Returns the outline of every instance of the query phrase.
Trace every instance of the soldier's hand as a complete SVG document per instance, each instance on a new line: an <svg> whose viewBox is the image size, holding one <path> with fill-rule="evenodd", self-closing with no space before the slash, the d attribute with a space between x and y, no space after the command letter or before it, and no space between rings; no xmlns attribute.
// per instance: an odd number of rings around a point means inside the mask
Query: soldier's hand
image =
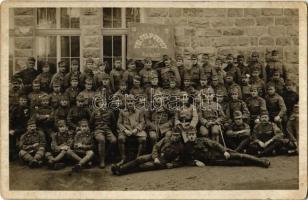
<svg viewBox="0 0 308 200"><path fill-rule="evenodd" d="M259 146L263 148L265 147L265 143L261 142L263 141L258 141Z"/></svg>
<svg viewBox="0 0 308 200"><path fill-rule="evenodd" d="M39 143L36 143L31 146L34 148L35 148L39 146Z"/></svg>
<svg viewBox="0 0 308 200"><path fill-rule="evenodd" d="M154 161L155 164L160 164L160 162L158 158L155 158Z"/></svg>
<svg viewBox="0 0 308 200"><path fill-rule="evenodd" d="M133 133L127 130L124 131L127 136L131 136L132 134Z"/></svg>
<svg viewBox="0 0 308 200"><path fill-rule="evenodd" d="M195 165L199 167L205 167L205 164L202 162L198 160L195 160Z"/></svg>
<svg viewBox="0 0 308 200"><path fill-rule="evenodd" d="M173 164L171 163L167 163L166 165L167 169L173 168Z"/></svg>
<svg viewBox="0 0 308 200"><path fill-rule="evenodd" d="M9 133L10 135L14 135L15 131L14 130L10 130Z"/></svg>
<svg viewBox="0 0 308 200"><path fill-rule="evenodd" d="M259 119L255 119L254 123L255 121L255 125L256 124L260 123L260 120Z"/></svg>
<svg viewBox="0 0 308 200"><path fill-rule="evenodd" d="M138 130L136 129L135 128L132 132L133 136L134 135L136 134Z"/></svg>
<svg viewBox="0 0 308 200"><path fill-rule="evenodd" d="M224 157L228 160L230 157L230 153L226 151L224 154Z"/></svg>
<svg viewBox="0 0 308 200"><path fill-rule="evenodd" d="M281 120L280 116L278 114L276 117L275 115L274 121L276 122L280 122Z"/></svg>

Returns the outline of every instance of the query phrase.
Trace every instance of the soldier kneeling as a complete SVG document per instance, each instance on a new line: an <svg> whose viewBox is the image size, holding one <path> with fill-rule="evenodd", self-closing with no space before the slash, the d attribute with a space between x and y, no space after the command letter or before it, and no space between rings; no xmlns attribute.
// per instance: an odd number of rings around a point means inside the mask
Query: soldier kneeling
<svg viewBox="0 0 308 200"><path fill-rule="evenodd" d="M188 141L185 145L185 163L189 165L195 165L201 167L208 165L248 165L265 167L266 168L270 166L270 162L266 159L262 159L246 154L242 154L232 150L228 149L216 142L209 139L203 137L201 138L197 138L195 129L190 129L187 133Z"/></svg>
<svg viewBox="0 0 308 200"><path fill-rule="evenodd" d="M112 165L111 169L113 174L120 175L130 173L136 171L145 171L162 169L179 167L181 164L183 152L183 143L181 138L181 134L177 131L173 131L170 137L165 137L158 142L154 145L152 153L137 157L135 160L119 165Z"/></svg>
<svg viewBox="0 0 308 200"><path fill-rule="evenodd" d="M19 157L24 161L32 168L39 167L42 165L42 161L45 153L45 137L43 132L37 128L35 120L31 119L30 119L27 124L27 129L26 133L23 134L20 139L20 146Z"/></svg>

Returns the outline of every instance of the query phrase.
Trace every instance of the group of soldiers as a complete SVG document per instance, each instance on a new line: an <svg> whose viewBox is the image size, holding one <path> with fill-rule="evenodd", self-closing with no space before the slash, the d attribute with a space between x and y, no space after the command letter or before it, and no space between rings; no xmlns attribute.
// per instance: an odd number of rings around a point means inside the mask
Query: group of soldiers
<svg viewBox="0 0 308 200"><path fill-rule="evenodd" d="M261 63L258 52L252 53L246 65L244 55L239 55L234 58L232 54L222 57L217 57L214 64L211 63L209 54L202 54L200 61L197 55L191 55L190 64L184 64L184 58L177 55L175 60L164 54L161 61L155 62L149 57L142 61L128 60L125 70L120 59L115 59L111 70L107 62L95 63L92 58L87 59L82 73L78 60L73 59L69 68L64 61L58 62L58 72L52 75L48 61L39 70L35 69L35 58L29 57L26 68L14 74L10 81L9 104L9 123L10 161L18 157L31 167L39 167L46 163L50 169L60 169L66 166L69 161L74 162L73 173L98 163L99 168L104 168L106 156L117 162L111 166L112 173L118 175L134 171L173 168L187 164L201 167L207 165L253 165L269 167L270 161L259 157L281 154L298 154L298 97L293 81L289 80L284 65L279 59L278 51L274 50L266 64ZM135 156L129 156L133 151Z"/></svg>

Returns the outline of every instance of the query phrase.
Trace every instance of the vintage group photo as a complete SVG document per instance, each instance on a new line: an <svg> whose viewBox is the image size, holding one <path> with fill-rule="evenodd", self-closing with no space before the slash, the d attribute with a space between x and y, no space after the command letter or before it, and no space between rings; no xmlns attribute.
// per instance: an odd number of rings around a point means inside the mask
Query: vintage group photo
<svg viewBox="0 0 308 200"><path fill-rule="evenodd" d="M9 181L9 190L80 191L94 191L123 190L128 191L151 190L299 190L299 144L302 136L299 131L300 96L299 65L299 8L249 8L245 7L215 8L128 7L15 7L9 9L9 61L8 65L9 83L8 133Z"/></svg>

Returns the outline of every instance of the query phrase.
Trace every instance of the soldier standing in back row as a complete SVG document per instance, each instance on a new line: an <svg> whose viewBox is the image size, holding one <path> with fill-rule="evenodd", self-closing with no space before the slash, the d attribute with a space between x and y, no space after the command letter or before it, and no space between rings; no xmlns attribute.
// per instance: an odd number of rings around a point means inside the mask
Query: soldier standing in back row
<svg viewBox="0 0 308 200"><path fill-rule="evenodd" d="M191 56L191 63L192 64L184 66L186 67L184 71L184 82L186 78L187 79L190 80L191 84L194 88L197 88L199 86L200 80L200 76L202 72L201 69L198 64L197 55L193 54Z"/></svg>
<svg viewBox="0 0 308 200"><path fill-rule="evenodd" d="M234 64L234 59L232 54L228 54L226 58L227 65L224 69L228 75L228 73L233 76L233 81L237 83L237 84L240 83L241 72L239 68Z"/></svg>
<svg viewBox="0 0 308 200"><path fill-rule="evenodd" d="M264 81L265 82L267 82L266 72L265 67L259 60L259 53L254 51L255 52L252 52L250 59L248 63L248 67L250 70L250 74L254 73L251 71L256 68L257 69L258 69L260 76ZM260 95L262 96L261 93Z"/></svg>
<svg viewBox="0 0 308 200"><path fill-rule="evenodd" d="M278 70L283 79L286 80L287 76L286 75L286 70L284 64L279 60L278 56L279 54L277 50L273 50L271 54L271 57L270 62L267 63L266 69L267 79L269 79L273 77L275 69L276 70Z"/></svg>
<svg viewBox="0 0 308 200"><path fill-rule="evenodd" d="M120 83L121 79L122 81L124 70L123 72L121 60L119 59L115 59L114 62L114 68L111 70L110 75L110 79L112 88L114 92L117 91L118 91Z"/></svg>

